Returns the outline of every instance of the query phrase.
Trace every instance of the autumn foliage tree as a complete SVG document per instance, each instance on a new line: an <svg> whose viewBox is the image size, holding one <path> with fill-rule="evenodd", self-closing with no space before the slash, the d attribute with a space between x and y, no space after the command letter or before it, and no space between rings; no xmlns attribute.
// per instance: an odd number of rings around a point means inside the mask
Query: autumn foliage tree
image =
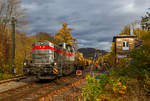
<svg viewBox="0 0 150 101"><path fill-rule="evenodd" d="M107 62L107 64L108 62L110 66L113 67L115 62L115 47L114 42L112 42L111 51L112 52L108 52L108 53L104 55L102 60Z"/></svg>
<svg viewBox="0 0 150 101"><path fill-rule="evenodd" d="M67 23L63 23L65 24L62 24L62 28L60 28L54 37L54 41L52 41L56 44L58 44L64 42L69 44L72 45L72 41L76 39L74 38L73 38L70 32L72 31L72 28L68 28L68 24Z"/></svg>
<svg viewBox="0 0 150 101"><path fill-rule="evenodd" d="M120 33L120 35L130 35L130 25L126 25Z"/></svg>
<svg viewBox="0 0 150 101"><path fill-rule="evenodd" d="M3 72L11 72L11 44L12 46L11 39L11 32L12 32L10 23L13 16L14 17L17 19L17 28L24 27L22 26L26 24L26 21L24 19L26 15L25 10L25 9L21 7L21 0L0 0L0 73Z"/></svg>
<svg viewBox="0 0 150 101"><path fill-rule="evenodd" d="M53 40L53 36L50 35L52 34L45 32L39 32L37 33L36 33L35 37L39 40L43 41L46 40L50 41L51 43Z"/></svg>

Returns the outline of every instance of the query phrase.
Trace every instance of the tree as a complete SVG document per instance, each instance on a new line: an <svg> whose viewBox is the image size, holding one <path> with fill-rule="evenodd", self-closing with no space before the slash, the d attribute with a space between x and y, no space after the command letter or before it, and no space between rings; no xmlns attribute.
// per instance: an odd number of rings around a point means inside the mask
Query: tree
<svg viewBox="0 0 150 101"><path fill-rule="evenodd" d="M130 35L130 25L126 25L120 33L120 35Z"/></svg>
<svg viewBox="0 0 150 101"><path fill-rule="evenodd" d="M141 22L142 29L150 31L150 13L148 11L145 16L142 17ZM150 11L150 8L149 9Z"/></svg>
<svg viewBox="0 0 150 101"><path fill-rule="evenodd" d="M72 29L73 28L68 28L67 24L68 25L69 24L65 23L61 25L63 26L61 27L63 28L59 29L54 38L54 43L57 44L64 42L69 44L72 45L72 41L76 39L74 38L73 38L70 32Z"/></svg>
<svg viewBox="0 0 150 101"><path fill-rule="evenodd" d="M109 52L105 55L103 56L103 60L108 62L110 66L112 66L113 67L115 63L115 46L114 42L112 42L111 51L112 52Z"/></svg>
<svg viewBox="0 0 150 101"><path fill-rule="evenodd" d="M50 33L44 32L40 32L35 35L38 40L43 40L41 41L47 40L51 42L53 41L53 38Z"/></svg>
<svg viewBox="0 0 150 101"><path fill-rule="evenodd" d="M4 65L10 64L11 56L11 29L10 24L12 17L15 17L17 21L17 28L24 27L22 26L26 24L26 21L24 19L26 15L25 11L26 10L21 7L21 0L0 0L0 59L1 57L0 62L0 67L1 67L0 69L4 67Z"/></svg>
<svg viewBox="0 0 150 101"><path fill-rule="evenodd" d="M136 28L138 29L134 29L134 34L137 35L139 40L142 40L142 45L146 48L150 50L150 45L149 47L150 43L150 32L147 30Z"/></svg>
<svg viewBox="0 0 150 101"><path fill-rule="evenodd" d="M23 27L21 26L27 24L27 23L24 19L26 16L26 12L25 14L26 9L22 8L21 5L21 1L19 0L1 0L0 3L0 25L4 26L3 27L3 31L5 32L6 28L9 24L13 16L14 17L18 20L17 21L18 27Z"/></svg>

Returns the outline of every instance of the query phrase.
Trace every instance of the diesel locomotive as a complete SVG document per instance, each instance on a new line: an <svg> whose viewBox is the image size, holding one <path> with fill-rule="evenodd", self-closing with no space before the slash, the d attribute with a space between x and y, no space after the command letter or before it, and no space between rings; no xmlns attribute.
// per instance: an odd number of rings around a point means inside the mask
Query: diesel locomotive
<svg viewBox="0 0 150 101"><path fill-rule="evenodd" d="M76 71L77 63L77 53L76 44L72 45L66 44L68 43L63 43L56 45L55 46L52 42L46 41L39 41L32 44L32 57L30 61L29 60L25 60L23 70L24 74L29 75L33 75L37 77L39 79L54 79L59 76L69 75L70 74Z"/></svg>

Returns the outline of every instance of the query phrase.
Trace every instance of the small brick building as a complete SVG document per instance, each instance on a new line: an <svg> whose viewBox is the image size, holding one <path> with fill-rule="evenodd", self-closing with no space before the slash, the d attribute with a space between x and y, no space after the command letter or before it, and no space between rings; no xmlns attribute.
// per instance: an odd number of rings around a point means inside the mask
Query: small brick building
<svg viewBox="0 0 150 101"><path fill-rule="evenodd" d="M119 59L122 58L128 58L129 56L130 51L136 48L138 42L137 37L136 35L117 35L119 36L115 36L114 35L113 40L115 47L115 63L118 63Z"/></svg>

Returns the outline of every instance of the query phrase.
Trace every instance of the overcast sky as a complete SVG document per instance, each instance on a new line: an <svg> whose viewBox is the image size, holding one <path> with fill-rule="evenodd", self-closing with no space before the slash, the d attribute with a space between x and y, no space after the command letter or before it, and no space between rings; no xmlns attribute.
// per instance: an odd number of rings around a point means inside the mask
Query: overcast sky
<svg viewBox="0 0 150 101"><path fill-rule="evenodd" d="M130 24L136 20L139 20L145 13L150 7L150 1L148 0L22 0L23 2L22 6L28 9L27 12L29 16L28 17L27 19L29 22L28 34L33 34L37 32L48 32L54 34L60 28L62 23L66 22L70 25L68 26L73 28L72 35L78 39L79 45L80 48L87 47L92 47L101 49L106 50L110 50L111 43L113 38L113 36L117 35L123 28L125 25Z"/></svg>

